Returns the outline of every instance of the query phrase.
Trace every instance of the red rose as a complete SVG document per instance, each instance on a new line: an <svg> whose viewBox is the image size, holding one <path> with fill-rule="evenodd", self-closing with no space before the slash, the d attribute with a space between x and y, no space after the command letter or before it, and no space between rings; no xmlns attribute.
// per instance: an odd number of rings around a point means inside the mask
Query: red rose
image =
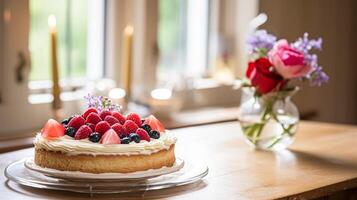
<svg viewBox="0 0 357 200"><path fill-rule="evenodd" d="M252 62L250 62L247 69L246 74L247 78L250 79L252 86L254 86L259 93L264 94L265 94L271 91L277 87L280 83L282 83L283 79L280 75L273 71L273 67L269 60L266 58L260 58Z"/></svg>

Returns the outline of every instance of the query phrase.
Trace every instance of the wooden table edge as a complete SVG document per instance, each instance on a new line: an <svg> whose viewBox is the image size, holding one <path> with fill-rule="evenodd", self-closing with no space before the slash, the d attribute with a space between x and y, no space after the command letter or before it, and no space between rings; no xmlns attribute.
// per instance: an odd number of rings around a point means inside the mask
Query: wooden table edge
<svg viewBox="0 0 357 200"><path fill-rule="evenodd" d="M323 197L328 196L336 192L338 192L350 189L357 188L357 178L352 178L354 179L349 179L341 182L329 185L324 186L319 188L312 189L304 192L294 194L284 197L278 198L275 200L288 200L295 199L293 200L300 199L314 199Z"/></svg>

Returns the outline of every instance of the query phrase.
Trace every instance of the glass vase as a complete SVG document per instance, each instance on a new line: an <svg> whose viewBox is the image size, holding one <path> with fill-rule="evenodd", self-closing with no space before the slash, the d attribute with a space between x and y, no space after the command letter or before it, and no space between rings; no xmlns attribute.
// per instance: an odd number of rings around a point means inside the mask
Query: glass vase
<svg viewBox="0 0 357 200"><path fill-rule="evenodd" d="M297 87L289 91L283 91L271 93L261 96L254 96L254 88L243 88L242 97L239 109L238 119L240 123L244 137L246 138L247 143L255 147L256 149L271 150L275 151L285 149L293 142L295 134L296 133L299 121L299 113L297 108L290 98L297 92Z"/></svg>

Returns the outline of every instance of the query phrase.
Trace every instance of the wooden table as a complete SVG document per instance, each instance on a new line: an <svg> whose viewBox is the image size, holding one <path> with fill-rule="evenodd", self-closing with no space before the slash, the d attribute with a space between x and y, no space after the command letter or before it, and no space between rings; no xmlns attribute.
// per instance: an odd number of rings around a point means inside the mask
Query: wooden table
<svg viewBox="0 0 357 200"><path fill-rule="evenodd" d="M177 155L187 160L193 160L208 164L210 171L208 175L203 181L191 185L170 189L122 195L94 195L93 199L117 199L118 197L143 198L178 199L262 199L308 199L321 197L345 190L357 188L357 127L351 126L309 122L302 122L295 142L288 151L276 152L255 151L246 145L240 133L239 124L234 122L201 126L179 129L172 131L178 136ZM0 175L1 184L0 189L0 199L34 199L38 198L45 199L87 199L90 195L84 194L36 189L20 186L11 182L7 182L4 175ZM32 155L33 149L29 148L22 150L0 154L0 166L1 172L11 162Z"/></svg>

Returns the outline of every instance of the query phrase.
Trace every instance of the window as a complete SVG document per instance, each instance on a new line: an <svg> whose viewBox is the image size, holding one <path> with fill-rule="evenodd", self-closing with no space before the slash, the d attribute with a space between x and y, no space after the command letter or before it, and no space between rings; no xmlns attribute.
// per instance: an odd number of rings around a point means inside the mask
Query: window
<svg viewBox="0 0 357 200"><path fill-rule="evenodd" d="M184 68L186 56L185 54L186 48L186 17L186 8L187 0L171 0L173 1L160 0L159 3L158 42L159 49L160 53L159 64L158 68L159 72L182 71Z"/></svg>
<svg viewBox="0 0 357 200"><path fill-rule="evenodd" d="M48 26L47 20L49 15L55 15L57 22L57 42L58 46L57 53L60 72L60 77L62 80L68 80L72 78L97 78L103 74L104 40L104 0L99 1L75 0L30 0L30 37L29 42L31 57L31 68L30 81L46 80L50 79L50 48Z"/></svg>
<svg viewBox="0 0 357 200"><path fill-rule="evenodd" d="M193 1L187 0L175 0L169 1L163 0L159 0L158 42L158 45L160 54L157 74L159 82L164 82L175 81L174 78L179 76L178 74L184 77L202 77L207 68L207 51L209 18L209 0L197 0Z"/></svg>

